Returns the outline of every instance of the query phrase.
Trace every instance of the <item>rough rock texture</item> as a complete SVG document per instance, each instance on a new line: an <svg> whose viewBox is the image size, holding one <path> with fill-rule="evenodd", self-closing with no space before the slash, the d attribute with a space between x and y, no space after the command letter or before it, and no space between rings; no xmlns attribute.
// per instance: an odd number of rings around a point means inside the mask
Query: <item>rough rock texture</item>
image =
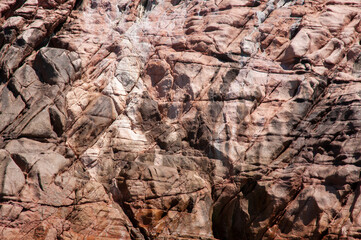
<svg viewBox="0 0 361 240"><path fill-rule="evenodd" d="M361 239L361 4L359 0L52 0L1 0L0 8L0 239L291 239Z"/></svg>

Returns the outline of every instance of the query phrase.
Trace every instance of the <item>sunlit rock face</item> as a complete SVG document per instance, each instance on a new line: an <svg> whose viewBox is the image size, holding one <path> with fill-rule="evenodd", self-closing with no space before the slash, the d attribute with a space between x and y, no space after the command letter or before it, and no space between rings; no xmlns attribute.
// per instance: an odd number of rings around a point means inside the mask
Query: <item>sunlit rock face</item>
<svg viewBox="0 0 361 240"><path fill-rule="evenodd" d="M0 239L230 239L361 239L361 182L361 0L288 0L1 0L0 8Z"/></svg>

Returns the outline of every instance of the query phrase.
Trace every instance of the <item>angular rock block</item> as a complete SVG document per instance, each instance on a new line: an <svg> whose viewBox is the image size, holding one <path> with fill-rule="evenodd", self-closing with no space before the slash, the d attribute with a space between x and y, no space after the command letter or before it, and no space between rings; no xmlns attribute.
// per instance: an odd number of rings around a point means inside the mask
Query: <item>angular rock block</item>
<svg viewBox="0 0 361 240"><path fill-rule="evenodd" d="M67 50L55 48L42 48L37 55L33 66L39 74L41 80L47 83L52 85L56 84L65 87L63 86L71 81L73 81L79 77L79 73L81 66L81 62L76 53L67 51Z"/></svg>
<svg viewBox="0 0 361 240"><path fill-rule="evenodd" d="M16 196L20 191L25 184L25 178L24 174L19 167L10 156L8 152L4 150L0 150L0 195L3 196Z"/></svg>

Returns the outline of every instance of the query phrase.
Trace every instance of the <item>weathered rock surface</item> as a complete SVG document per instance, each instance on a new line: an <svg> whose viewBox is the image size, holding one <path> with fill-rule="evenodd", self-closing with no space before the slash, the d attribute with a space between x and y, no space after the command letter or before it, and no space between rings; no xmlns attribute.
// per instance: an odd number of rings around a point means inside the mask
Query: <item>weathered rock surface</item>
<svg viewBox="0 0 361 240"><path fill-rule="evenodd" d="M3 0L0 7L0 239L277 239L361 239L361 109L361 2L357 0L290 0L81 0Z"/></svg>

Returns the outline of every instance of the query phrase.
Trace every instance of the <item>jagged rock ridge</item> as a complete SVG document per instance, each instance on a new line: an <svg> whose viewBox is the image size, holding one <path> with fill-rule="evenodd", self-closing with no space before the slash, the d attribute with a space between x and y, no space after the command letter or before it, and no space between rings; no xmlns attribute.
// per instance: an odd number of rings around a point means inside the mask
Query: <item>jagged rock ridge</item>
<svg viewBox="0 0 361 240"><path fill-rule="evenodd" d="M361 60L361 2L357 0L191 0L3 0L0 7L0 239L357 239L361 238L360 160L361 156L360 140Z"/></svg>

